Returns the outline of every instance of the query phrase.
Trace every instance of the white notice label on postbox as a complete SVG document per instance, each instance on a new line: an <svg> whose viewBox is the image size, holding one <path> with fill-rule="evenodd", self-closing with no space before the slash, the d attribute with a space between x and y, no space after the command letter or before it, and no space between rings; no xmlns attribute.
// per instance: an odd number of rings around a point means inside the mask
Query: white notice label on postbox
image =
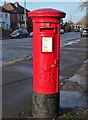
<svg viewBox="0 0 88 120"><path fill-rule="evenodd" d="M52 37L42 37L42 52L52 52Z"/></svg>

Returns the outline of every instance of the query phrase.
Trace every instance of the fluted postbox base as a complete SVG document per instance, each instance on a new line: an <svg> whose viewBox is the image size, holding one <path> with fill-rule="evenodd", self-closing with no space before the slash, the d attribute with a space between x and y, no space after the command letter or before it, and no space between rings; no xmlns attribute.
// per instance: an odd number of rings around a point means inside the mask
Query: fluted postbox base
<svg viewBox="0 0 88 120"><path fill-rule="evenodd" d="M49 95L45 94L41 94L37 93L34 92L33 95L33 111L32 109L33 118L56 118L58 116L59 112L59 105L60 107L59 102L60 104L59 99L59 93L55 94L47 94Z"/></svg>

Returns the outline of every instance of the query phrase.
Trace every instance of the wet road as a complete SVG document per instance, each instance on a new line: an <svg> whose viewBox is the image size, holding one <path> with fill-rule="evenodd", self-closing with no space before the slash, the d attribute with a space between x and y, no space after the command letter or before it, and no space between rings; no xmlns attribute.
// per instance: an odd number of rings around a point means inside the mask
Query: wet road
<svg viewBox="0 0 88 120"><path fill-rule="evenodd" d="M4 64L5 62L15 60L22 59L29 56L30 58L32 55L32 37L28 38L14 39L3 40L2 44L2 48L3 52L2 53L2 58ZM80 34L79 33L75 33L71 32L73 33L66 33L63 35L62 33L61 38L61 47L67 45L67 44L71 44L72 40L74 43L76 39L79 38Z"/></svg>
<svg viewBox="0 0 88 120"><path fill-rule="evenodd" d="M14 117L24 117L22 118L26 117L31 116L31 112L32 86L32 38L25 38L20 39L13 39L3 40L3 55L2 53L3 61L3 73L2 75L3 79L2 84L3 82L3 110L3 117L11 118ZM81 35L78 33L66 33L63 35L61 35L61 42L60 63L60 82L61 82L70 77L73 76L86 59L86 40L87 39L83 38L78 37ZM61 104L62 107L68 107L70 106L68 102L68 104L64 104L65 99ZM66 92L62 93L61 98L62 100L64 93ZM74 105L70 107L75 107L75 104L72 104ZM80 105L82 103L79 103L79 107ZM80 99L79 97L77 100Z"/></svg>

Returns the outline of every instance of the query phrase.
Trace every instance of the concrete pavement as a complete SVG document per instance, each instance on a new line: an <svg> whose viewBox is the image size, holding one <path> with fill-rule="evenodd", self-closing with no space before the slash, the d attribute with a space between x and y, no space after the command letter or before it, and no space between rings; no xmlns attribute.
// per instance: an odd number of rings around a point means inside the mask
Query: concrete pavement
<svg viewBox="0 0 88 120"><path fill-rule="evenodd" d="M88 76L88 71L87 67L88 63L88 59L87 58L85 62L84 60L84 62L74 75L75 76L70 77L70 78L65 80L65 81L60 84L61 95L60 98L61 96L61 101L60 101L62 106L60 110L60 115L57 120L59 120L61 118L67 119L68 118L70 120L70 119L74 119L75 120L77 117L77 119L86 120L88 119L88 80L87 82Z"/></svg>

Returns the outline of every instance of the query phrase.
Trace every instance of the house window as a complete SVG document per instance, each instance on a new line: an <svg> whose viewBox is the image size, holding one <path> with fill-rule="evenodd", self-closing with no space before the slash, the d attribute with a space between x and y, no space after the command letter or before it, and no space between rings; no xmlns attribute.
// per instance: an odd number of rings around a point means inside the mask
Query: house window
<svg viewBox="0 0 88 120"><path fill-rule="evenodd" d="M6 13L5 16L6 20L8 17L8 15Z"/></svg>
<svg viewBox="0 0 88 120"><path fill-rule="evenodd" d="M21 20L24 21L24 14L21 15Z"/></svg>
<svg viewBox="0 0 88 120"><path fill-rule="evenodd" d="M21 15L17 14L17 20L20 20L20 16Z"/></svg>

